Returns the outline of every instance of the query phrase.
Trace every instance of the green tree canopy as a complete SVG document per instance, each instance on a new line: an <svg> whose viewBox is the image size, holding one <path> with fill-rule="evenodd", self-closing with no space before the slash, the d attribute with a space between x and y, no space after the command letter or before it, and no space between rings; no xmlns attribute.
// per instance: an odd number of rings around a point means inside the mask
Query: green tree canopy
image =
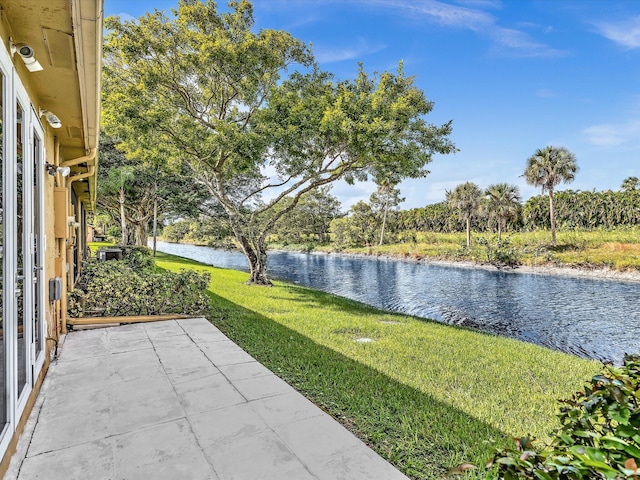
<svg viewBox="0 0 640 480"><path fill-rule="evenodd" d="M447 201L451 207L457 210L459 215L460 219L465 221L466 225L466 238L467 248L471 247L471 220L479 211L481 201L483 192L474 182L466 182L459 185L452 191L446 191Z"/></svg>
<svg viewBox="0 0 640 480"><path fill-rule="evenodd" d="M194 185L184 168L179 165L171 166L158 159L152 163L127 158L123 152L118 149L118 142L104 133L100 139L100 163L97 199L98 210L108 214L112 218L118 218L121 230L121 244L126 245L147 245L148 229L149 222L155 212L161 215L188 216L196 215L207 196L207 192L202 188Z"/></svg>
<svg viewBox="0 0 640 480"><path fill-rule="evenodd" d="M621 189L627 191L631 191L635 190L640 189L640 180L639 178L634 176L629 176L631 177L628 177L623 181L621 185Z"/></svg>
<svg viewBox="0 0 640 480"><path fill-rule="evenodd" d="M427 123L424 118L434 106L400 68L397 73L367 74L361 66L355 80L337 81L313 65L313 57L306 46L286 32L270 30L253 31L252 5L246 0L229 2L229 12L219 13L214 1L181 0L172 19L159 12L145 15L136 22L122 22L117 18L107 19L104 71L104 114L106 129L122 138L130 155L162 149L169 151L172 158L187 162L195 177L224 208L235 236L248 260L251 272L250 283L268 284L265 239L277 222L298 204L303 194L340 179L357 180L425 176L425 167L435 153L450 153L456 149L447 137L451 130L450 122L438 127ZM268 166L277 172L271 178L264 175ZM288 72L296 64L303 68L299 71ZM289 200L285 209L276 207Z"/></svg>
<svg viewBox="0 0 640 480"><path fill-rule="evenodd" d="M498 238L501 239L501 234L509 220L516 220L521 209L521 199L519 190L517 186L506 183L497 183L489 186L485 191L485 200L483 207L486 211L489 218L495 221L498 229Z"/></svg>
<svg viewBox="0 0 640 480"><path fill-rule="evenodd" d="M278 235L280 242L297 243L310 240L323 244L328 242L331 221L342 216L340 203L338 199L330 194L330 187L321 187L307 193L301 197L296 208L290 211L280 219L274 227L273 232ZM292 199L288 199L280 204L282 208L286 208Z"/></svg>
<svg viewBox="0 0 640 480"><path fill-rule="evenodd" d="M564 147L558 147L548 146L543 149L538 149L527 161L524 175L526 182L534 186L542 187L542 193L547 192L549 197L549 207L552 238L552 243L555 248L556 244L556 223L554 205L554 188L561 183L569 183L573 181L578 170L575 155Z"/></svg>

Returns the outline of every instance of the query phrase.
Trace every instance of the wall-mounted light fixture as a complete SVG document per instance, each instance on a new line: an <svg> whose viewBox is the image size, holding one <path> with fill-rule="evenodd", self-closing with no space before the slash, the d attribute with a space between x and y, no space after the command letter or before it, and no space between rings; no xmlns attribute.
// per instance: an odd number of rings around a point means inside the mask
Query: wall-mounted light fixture
<svg viewBox="0 0 640 480"><path fill-rule="evenodd" d="M56 166L47 162L46 164L45 162L45 167L50 176L55 176L59 173L60 173L62 177L67 177L70 173L70 167L64 167Z"/></svg>
<svg viewBox="0 0 640 480"><path fill-rule="evenodd" d="M44 115L47 121L53 129L61 128L62 124L60 120L56 115L51 112L47 110L41 109L39 109L39 115L42 116Z"/></svg>
<svg viewBox="0 0 640 480"><path fill-rule="evenodd" d="M43 71L42 65L36 60L34 56L34 52L33 48L26 44L21 43L15 44L10 38L9 44L12 57L17 53L19 54L23 61L27 69L31 72Z"/></svg>

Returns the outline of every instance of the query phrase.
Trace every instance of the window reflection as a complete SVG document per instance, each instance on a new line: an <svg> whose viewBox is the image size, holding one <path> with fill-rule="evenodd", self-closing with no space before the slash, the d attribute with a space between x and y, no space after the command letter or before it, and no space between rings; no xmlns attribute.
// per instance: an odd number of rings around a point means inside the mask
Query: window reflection
<svg viewBox="0 0 640 480"><path fill-rule="evenodd" d="M17 334L18 338L17 353L17 391L19 396L26 384L26 359L27 349L25 343L27 339L24 334L24 315L25 275L24 238L26 234L24 221L25 217L24 186L23 178L24 174L23 156L24 112L19 103L16 103L16 183L17 197L16 220L16 238L17 264L16 286L17 314Z"/></svg>
<svg viewBox="0 0 640 480"><path fill-rule="evenodd" d="M43 265L41 264L42 256L38 243L42 232L40 232L40 187L42 173L41 162L41 141L33 132L33 161L32 165L33 169L33 222L34 234L33 238L34 266L33 298L34 306L33 316L34 320L33 327L33 338L36 358L42 349L41 323L42 319L41 310L44 306L40 304L41 299L39 293L42 280Z"/></svg>
<svg viewBox="0 0 640 480"><path fill-rule="evenodd" d="M4 129L4 106L2 102L4 86L4 77L0 74L0 263L2 270L0 277L0 431L7 421L6 386L5 380L6 376L5 349L4 320L5 313L3 308L4 302L4 273L5 269L4 258L4 197L4 147L3 149L4 139L3 131Z"/></svg>

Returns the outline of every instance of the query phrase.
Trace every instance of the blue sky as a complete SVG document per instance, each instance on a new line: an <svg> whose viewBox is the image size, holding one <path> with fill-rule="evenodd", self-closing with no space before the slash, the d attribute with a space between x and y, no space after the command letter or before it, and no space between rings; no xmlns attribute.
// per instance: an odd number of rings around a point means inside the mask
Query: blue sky
<svg viewBox="0 0 640 480"><path fill-rule="evenodd" d="M444 200L445 192L468 180L484 187L496 182L518 184L524 199L539 193L520 178L527 158L546 145L563 146L574 152L580 169L573 184L558 187L580 190L617 190L626 176L640 176L640 0L254 0L256 28L284 29L311 46L322 67L340 78L353 78L360 60L368 72L394 70L402 59L407 74L416 76L416 83L436 105L428 120L439 124L453 119L452 139L460 151L454 155L436 156L428 168L432 173L425 179L403 181L400 188L406 200L401 208L412 208ZM155 8L168 11L177 5L177 0L104 0L105 16L137 17ZM337 184L332 191L346 207L368 197L375 187L369 183L352 186ZM217 4L226 9L226 1Z"/></svg>

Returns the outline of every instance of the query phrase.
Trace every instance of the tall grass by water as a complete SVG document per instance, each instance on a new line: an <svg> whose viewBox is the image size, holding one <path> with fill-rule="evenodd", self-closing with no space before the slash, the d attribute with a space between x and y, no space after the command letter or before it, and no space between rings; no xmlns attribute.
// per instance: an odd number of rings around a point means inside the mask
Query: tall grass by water
<svg viewBox="0 0 640 480"><path fill-rule="evenodd" d="M412 479L441 478L448 468L463 462L482 465L490 455L489 439L504 444L512 435L529 434L545 439L555 426L556 399L567 397L600 369L597 363L529 344L406 316L392 314L322 292L278 282L271 288L244 285L248 274L206 266L175 256L158 254L157 266L171 270L186 268L207 271L213 275L209 290L213 306L211 321L248 352L340 421Z"/></svg>
<svg viewBox="0 0 640 480"><path fill-rule="evenodd" d="M541 231L507 233L503 235L513 248L521 264L526 265L548 265L590 268L608 268L616 270L640 270L640 228L626 228L617 230L561 231L557 232L557 246L553 247L550 243L550 231ZM450 233L417 232L415 241L378 246L351 248L343 250L348 253L380 255L419 259L426 258L446 260L464 260L482 263L487 261L486 248L477 241L481 239L495 242L497 235L484 233L472 234L472 247L468 250L465 245L466 239L464 232ZM324 246L317 249L331 252L332 246Z"/></svg>

